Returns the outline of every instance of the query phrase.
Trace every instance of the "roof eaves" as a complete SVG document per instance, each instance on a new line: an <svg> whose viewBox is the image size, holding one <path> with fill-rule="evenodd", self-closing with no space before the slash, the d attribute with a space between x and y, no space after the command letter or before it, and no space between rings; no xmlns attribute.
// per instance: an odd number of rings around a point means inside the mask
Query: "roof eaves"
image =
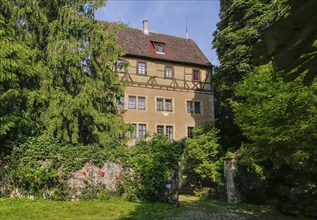
<svg viewBox="0 0 317 220"><path fill-rule="evenodd" d="M187 65L192 66L207 68L211 68L215 66L213 65L209 62L205 64L201 63L197 63L185 61L174 60L161 58L145 56L132 54L127 53L124 57L130 58L129 57L133 58L137 58L147 60L156 61L167 62L171 63Z"/></svg>

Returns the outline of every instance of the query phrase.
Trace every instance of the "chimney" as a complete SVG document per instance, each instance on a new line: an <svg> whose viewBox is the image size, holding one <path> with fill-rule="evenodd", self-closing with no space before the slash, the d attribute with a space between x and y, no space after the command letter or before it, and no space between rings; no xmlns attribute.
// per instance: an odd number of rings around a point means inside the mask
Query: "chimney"
<svg viewBox="0 0 317 220"><path fill-rule="evenodd" d="M144 34L148 35L149 32L148 27L148 20L143 20L143 30Z"/></svg>

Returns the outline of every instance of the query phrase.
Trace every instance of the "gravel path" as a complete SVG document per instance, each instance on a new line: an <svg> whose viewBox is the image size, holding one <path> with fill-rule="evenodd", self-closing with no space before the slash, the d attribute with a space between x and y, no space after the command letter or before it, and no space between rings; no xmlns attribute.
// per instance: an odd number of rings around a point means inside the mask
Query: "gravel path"
<svg viewBox="0 0 317 220"><path fill-rule="evenodd" d="M248 220L250 219L246 217L231 210L223 210L211 213L210 213L209 209L208 211L198 207L187 210L173 218L168 218L164 220Z"/></svg>
<svg viewBox="0 0 317 220"><path fill-rule="evenodd" d="M180 198L180 203L184 211L183 211L179 213L175 216L170 218L166 218L163 220L255 220L259 218L254 217L254 215L251 219L250 216L247 216L237 212L229 208L214 204L207 204L199 203L195 200L191 201L186 198L186 201L181 201L185 199L184 198Z"/></svg>

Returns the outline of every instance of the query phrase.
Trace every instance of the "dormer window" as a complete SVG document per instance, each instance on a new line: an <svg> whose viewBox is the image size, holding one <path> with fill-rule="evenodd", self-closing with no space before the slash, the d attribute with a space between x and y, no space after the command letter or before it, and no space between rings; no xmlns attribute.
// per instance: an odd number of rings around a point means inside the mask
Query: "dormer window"
<svg viewBox="0 0 317 220"><path fill-rule="evenodd" d="M153 43L156 50L156 53L159 54L165 54L165 45L166 44L162 43L155 42Z"/></svg>

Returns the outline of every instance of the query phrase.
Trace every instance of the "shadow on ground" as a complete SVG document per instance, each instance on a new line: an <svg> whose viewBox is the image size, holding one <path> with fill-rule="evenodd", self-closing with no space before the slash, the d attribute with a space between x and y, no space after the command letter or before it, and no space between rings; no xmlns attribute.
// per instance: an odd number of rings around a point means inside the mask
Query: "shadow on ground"
<svg viewBox="0 0 317 220"><path fill-rule="evenodd" d="M131 212L129 216L122 218L122 220L135 219L139 220L146 219L180 220L276 220L274 219L285 220L306 219L304 218L298 218L283 215L275 211L272 207L268 206L241 204L236 205L214 200L202 200L197 197L186 195L180 195L180 207L174 207L170 205L157 203L140 203L133 212Z"/></svg>

